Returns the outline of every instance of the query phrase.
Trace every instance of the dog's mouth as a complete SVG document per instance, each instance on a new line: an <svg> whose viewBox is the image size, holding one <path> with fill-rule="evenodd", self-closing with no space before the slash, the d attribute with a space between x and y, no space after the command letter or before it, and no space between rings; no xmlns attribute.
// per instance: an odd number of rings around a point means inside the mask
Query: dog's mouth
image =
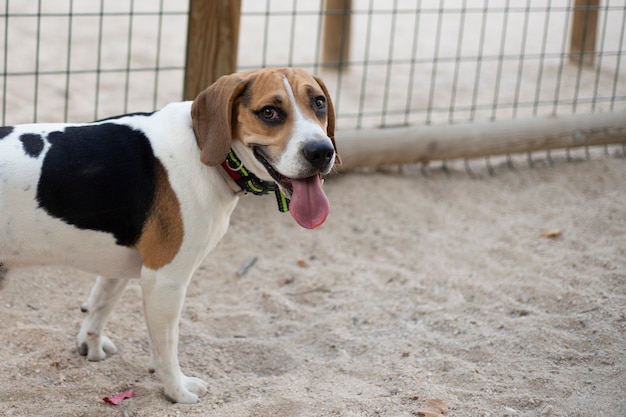
<svg viewBox="0 0 626 417"><path fill-rule="evenodd" d="M259 147L254 147L253 151L255 156L262 164L269 174L283 191L290 199L290 212L292 216L300 226L309 229L313 229L322 225L326 219L329 213L329 202L322 188L322 176L319 172L311 176L303 178L291 178L284 175L274 168L264 155Z"/></svg>
<svg viewBox="0 0 626 417"><path fill-rule="evenodd" d="M259 147L254 147L253 150L254 155L257 159L262 164L269 174L274 180L281 188L287 197L291 197L293 193L293 189L292 182L290 178L283 175L272 166L262 153Z"/></svg>

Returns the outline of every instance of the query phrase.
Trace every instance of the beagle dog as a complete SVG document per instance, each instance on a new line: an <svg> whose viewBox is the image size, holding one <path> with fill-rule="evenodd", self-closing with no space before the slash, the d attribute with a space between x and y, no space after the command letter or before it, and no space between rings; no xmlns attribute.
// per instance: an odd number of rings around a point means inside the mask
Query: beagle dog
<svg viewBox="0 0 626 417"><path fill-rule="evenodd" d="M325 83L302 69L285 68L248 71L222 77L191 101L172 103L155 112L129 114L85 124L30 124L0 127L0 282L13 267L62 263L99 275L82 310L87 313L77 337L78 352L97 362L116 352L116 347L103 333L104 324L125 289L129 278L140 278L145 315L151 343L152 366L163 383L165 396L173 402L195 403L208 387L202 379L184 375L177 358L178 323L187 286L195 270L227 231L229 219L241 194L276 193L281 211L289 210L296 222L307 229L321 226L329 212L329 203L321 187L323 178L339 160L334 141L335 114Z"/></svg>

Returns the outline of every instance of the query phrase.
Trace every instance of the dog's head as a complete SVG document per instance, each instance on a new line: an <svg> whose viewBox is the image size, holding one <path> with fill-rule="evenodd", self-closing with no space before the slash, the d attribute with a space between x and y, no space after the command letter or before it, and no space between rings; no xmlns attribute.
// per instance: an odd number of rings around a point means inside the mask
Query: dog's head
<svg viewBox="0 0 626 417"><path fill-rule="evenodd" d="M201 160L205 165L216 166L224 162L231 146L247 168L263 179L276 182L291 200L291 213L301 226L311 228L319 226L325 219L328 213L328 202L321 188L321 176L328 173L339 160L334 140L335 116L332 102L324 83L304 70L289 68L250 71L221 77L194 100L191 111L194 132L201 151Z"/></svg>

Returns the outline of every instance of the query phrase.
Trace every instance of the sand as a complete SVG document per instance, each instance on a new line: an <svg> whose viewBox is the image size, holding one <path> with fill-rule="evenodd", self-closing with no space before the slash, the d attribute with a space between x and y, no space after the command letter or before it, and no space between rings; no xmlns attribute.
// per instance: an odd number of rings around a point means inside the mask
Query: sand
<svg viewBox="0 0 626 417"><path fill-rule="evenodd" d="M444 402L449 416L617 416L626 414L626 214L626 167L623 156L584 158L574 153L574 162L536 163L533 169L519 163L514 170L499 165L493 177L479 163L472 179L464 170L433 168L424 173L416 167L346 174L329 179L325 186L333 209L325 225L313 232L299 228L290 216L277 212L273 197L244 197L235 213L229 233L198 271L189 288L181 321L180 360L185 372L207 379L211 391L196 405L173 405L163 397L158 380L148 372L149 353L138 283L133 281L107 327L120 352L101 363L90 363L78 354L73 341L82 317L79 306L87 298L92 276L64 268L25 269L14 272L0 298L0 377L0 416L414 416L434 398ZM135 395L118 406L106 405L101 398L133 388ZM242 277L236 273L252 256L258 259Z"/></svg>

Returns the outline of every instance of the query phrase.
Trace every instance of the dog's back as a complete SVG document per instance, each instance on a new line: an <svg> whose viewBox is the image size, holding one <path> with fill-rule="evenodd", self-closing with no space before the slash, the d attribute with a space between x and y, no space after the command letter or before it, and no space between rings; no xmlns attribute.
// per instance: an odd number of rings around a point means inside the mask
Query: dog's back
<svg viewBox="0 0 626 417"><path fill-rule="evenodd" d="M129 249L137 240L151 206L154 193L155 160L148 140L141 132L121 124L105 123L93 125L21 125L0 128L0 261L6 269L14 265L66 264L105 275L119 277L138 276L142 261L136 251Z"/></svg>

